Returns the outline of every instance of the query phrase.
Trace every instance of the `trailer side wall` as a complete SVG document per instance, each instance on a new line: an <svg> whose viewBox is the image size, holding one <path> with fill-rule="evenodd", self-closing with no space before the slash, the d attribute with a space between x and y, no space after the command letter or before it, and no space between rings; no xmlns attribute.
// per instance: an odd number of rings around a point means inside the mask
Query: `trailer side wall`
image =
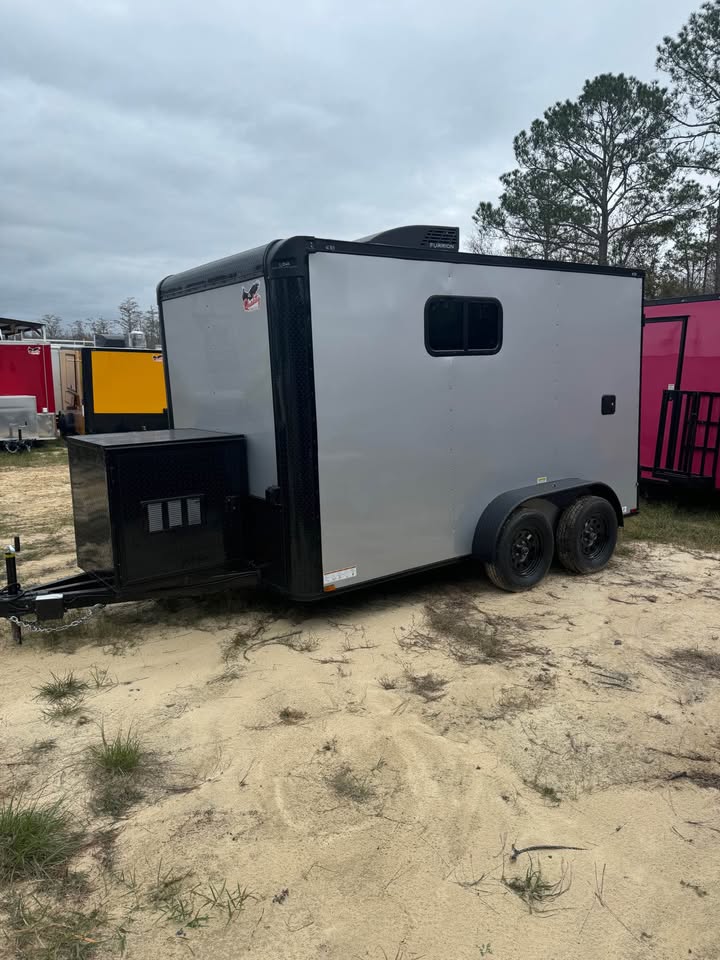
<svg viewBox="0 0 720 960"><path fill-rule="evenodd" d="M637 505L638 399L643 281L638 277L316 252L309 259L317 418L323 569L326 584L342 577L357 583L468 555L478 517L486 505L501 492L537 483L541 495L543 480L579 477L608 484L628 510ZM503 309L502 347L496 355L431 356L425 347L424 318L428 298L442 296L497 298ZM617 413L601 415L602 395L616 395Z"/></svg>
<svg viewBox="0 0 720 960"><path fill-rule="evenodd" d="M277 484L275 433L265 283L259 278L242 284L233 284L166 300L162 302L166 358L171 377L171 398L174 427L241 433L247 437L249 493L263 498L267 487ZM243 289L248 295L254 284L258 285L251 305L248 298L243 299Z"/></svg>

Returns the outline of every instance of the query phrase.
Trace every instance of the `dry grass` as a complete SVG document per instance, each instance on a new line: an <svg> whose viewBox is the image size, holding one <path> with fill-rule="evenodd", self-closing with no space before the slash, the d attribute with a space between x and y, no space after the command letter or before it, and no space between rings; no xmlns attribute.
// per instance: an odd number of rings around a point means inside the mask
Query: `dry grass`
<svg viewBox="0 0 720 960"><path fill-rule="evenodd" d="M351 800L356 803L361 804L371 800L375 795L375 790L368 777L361 777L354 772L350 764L343 764L332 774L327 779L327 783L339 797Z"/></svg>
<svg viewBox="0 0 720 960"><path fill-rule="evenodd" d="M563 864L560 879L554 882L548 880L543 876L542 869L540 864L535 865L531 859L525 874L511 878L503 878L504 885L523 900L528 907L530 913L542 912L549 904L554 902L570 890L571 876L569 869Z"/></svg>
<svg viewBox="0 0 720 960"><path fill-rule="evenodd" d="M16 960L86 960L94 955L100 945L114 943L122 949L123 941L122 935L107 933L107 915L100 906L90 910L75 909L65 901L61 904L40 901L38 897L17 896L12 903L6 934Z"/></svg>
<svg viewBox="0 0 720 960"><path fill-rule="evenodd" d="M63 699L42 711L43 718L49 722L60 722L67 721L79 718L82 706L85 698L79 697L71 699Z"/></svg>
<svg viewBox="0 0 720 960"><path fill-rule="evenodd" d="M281 723L288 725L294 725L299 723L306 719L307 714L303 711L286 706L277 713Z"/></svg>
<svg viewBox="0 0 720 960"><path fill-rule="evenodd" d="M704 650L697 647L687 647L674 650L667 654L654 658L659 662L675 670L675 671L703 679L708 678L720 678L720 653L709 650Z"/></svg>
<svg viewBox="0 0 720 960"><path fill-rule="evenodd" d="M505 719L514 715L531 710L537 707L542 700L542 692L523 686L514 686L510 687L502 687L491 710L478 712L482 719L494 721Z"/></svg>
<svg viewBox="0 0 720 960"><path fill-rule="evenodd" d="M446 686L449 682L449 680L431 672L424 674L413 674L406 671L406 679L411 692L421 697L427 701L432 701L440 699L444 695Z"/></svg>
<svg viewBox="0 0 720 960"><path fill-rule="evenodd" d="M504 661L538 651L524 639L531 625L527 620L523 621L486 612L466 593L456 590L447 595L429 602L425 606L423 627L413 627L399 636L398 641L404 649L419 650L442 649L459 662L469 665Z"/></svg>

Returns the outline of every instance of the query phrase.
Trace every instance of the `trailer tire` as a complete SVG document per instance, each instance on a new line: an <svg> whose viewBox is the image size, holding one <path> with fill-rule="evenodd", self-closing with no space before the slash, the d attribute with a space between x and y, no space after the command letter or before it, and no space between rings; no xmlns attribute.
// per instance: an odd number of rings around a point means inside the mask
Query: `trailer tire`
<svg viewBox="0 0 720 960"><path fill-rule="evenodd" d="M583 496L576 501L562 513L558 524L556 537L557 553L560 563L570 572L581 575L586 575L603 569L612 557L617 541L618 522L615 510L611 504L602 497L592 496Z"/></svg>
<svg viewBox="0 0 720 960"><path fill-rule="evenodd" d="M4 443L4 448L7 453L15 454L19 452L20 448L19 442L16 440L6 440Z"/></svg>
<svg viewBox="0 0 720 960"><path fill-rule="evenodd" d="M545 513L539 510L521 507L512 513L501 528L496 544L494 561L485 565L488 577L498 588L512 592L520 592L532 588L544 578L552 562L554 551L554 540L552 526Z"/></svg>

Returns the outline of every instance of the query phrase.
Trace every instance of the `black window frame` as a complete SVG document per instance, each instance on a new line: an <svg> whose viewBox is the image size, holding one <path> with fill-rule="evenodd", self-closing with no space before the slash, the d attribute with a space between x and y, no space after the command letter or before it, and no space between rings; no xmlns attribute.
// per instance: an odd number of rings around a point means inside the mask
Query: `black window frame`
<svg viewBox="0 0 720 960"><path fill-rule="evenodd" d="M440 357L469 355L474 356L493 356L501 351L503 343L503 308L501 302L496 298L438 294L429 297L425 304L424 313L424 333L425 349L429 355ZM468 315L464 305L472 303L491 304L497 306L498 316L498 339L497 346L492 349L473 349L466 347L462 349L444 350L438 350L431 348L429 340L430 314L431 305L438 301L460 301L463 305L463 343L468 344Z"/></svg>

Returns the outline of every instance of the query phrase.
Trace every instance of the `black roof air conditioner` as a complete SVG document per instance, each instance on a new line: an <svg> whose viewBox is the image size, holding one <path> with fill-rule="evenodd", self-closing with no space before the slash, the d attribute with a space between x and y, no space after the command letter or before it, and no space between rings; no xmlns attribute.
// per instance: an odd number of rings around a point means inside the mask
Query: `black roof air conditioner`
<svg viewBox="0 0 720 960"><path fill-rule="evenodd" d="M360 242L388 245L419 249L432 249L459 252L459 228L427 225L408 225L387 230L367 237L361 238Z"/></svg>

